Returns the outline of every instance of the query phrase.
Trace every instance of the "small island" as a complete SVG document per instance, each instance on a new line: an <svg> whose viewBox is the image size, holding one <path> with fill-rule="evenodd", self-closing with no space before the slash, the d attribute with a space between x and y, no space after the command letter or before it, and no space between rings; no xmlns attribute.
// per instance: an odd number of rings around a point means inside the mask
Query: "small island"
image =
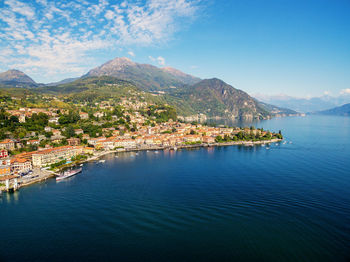
<svg viewBox="0 0 350 262"><path fill-rule="evenodd" d="M0 172L0 190L16 190L21 187L41 181L54 176L62 170L68 167L78 165L86 161L96 160L104 155L118 152L148 150L176 150L182 148L237 145L251 145L277 142L283 139L281 131L276 133L253 127L238 127L218 126L194 122L188 123L180 121L174 108L166 104L151 102L127 96L112 100L108 99L95 102L88 102L88 97L81 101L71 98L37 94L23 94L10 96L6 93L0 96L0 155L1 159Z"/></svg>

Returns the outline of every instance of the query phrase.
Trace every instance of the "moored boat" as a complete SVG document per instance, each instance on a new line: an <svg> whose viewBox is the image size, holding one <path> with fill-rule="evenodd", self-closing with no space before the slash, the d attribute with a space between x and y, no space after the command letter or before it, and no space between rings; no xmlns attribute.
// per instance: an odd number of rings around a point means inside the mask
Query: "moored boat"
<svg viewBox="0 0 350 262"><path fill-rule="evenodd" d="M56 181L59 181L73 176L81 172L82 172L82 168L80 168L78 169L66 171L60 174L56 177Z"/></svg>

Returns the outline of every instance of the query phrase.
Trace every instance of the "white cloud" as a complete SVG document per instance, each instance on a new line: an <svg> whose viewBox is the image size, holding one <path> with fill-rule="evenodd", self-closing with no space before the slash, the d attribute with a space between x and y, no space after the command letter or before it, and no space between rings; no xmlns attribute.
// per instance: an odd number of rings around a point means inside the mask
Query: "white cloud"
<svg viewBox="0 0 350 262"><path fill-rule="evenodd" d="M164 66L165 66L165 59L163 57L159 56L158 58L157 56L157 61L159 65Z"/></svg>
<svg viewBox="0 0 350 262"><path fill-rule="evenodd" d="M10 10L15 13L19 14L26 17L28 19L33 19L35 15L34 9L30 6L22 2L14 0L6 0L4 3L4 4L9 6Z"/></svg>
<svg viewBox="0 0 350 262"><path fill-rule="evenodd" d="M342 95L346 95L350 94L350 88L346 88L348 89L344 89L340 91L341 96Z"/></svg>
<svg viewBox="0 0 350 262"><path fill-rule="evenodd" d="M147 57L152 61L152 62L157 63L161 66L165 66L165 58L164 58L160 56L157 57L157 58L150 56Z"/></svg>
<svg viewBox="0 0 350 262"><path fill-rule="evenodd" d="M115 1L99 0L97 5L85 0L37 0L33 1L19 0L5 0L3 6L0 10L0 50L7 50L1 52L0 68L14 68L42 72L39 78L45 75L71 74L75 72L83 73L89 68L96 65L94 52L119 50L131 46L159 45L171 40L174 33L181 29L185 23L195 18L199 7L200 0L163 0L125 1L114 4ZM165 66L165 59L161 56L150 59L162 66ZM129 56L135 56L134 52L128 51Z"/></svg>
<svg viewBox="0 0 350 262"><path fill-rule="evenodd" d="M115 13L113 11L109 10L107 10L107 11L104 16L105 16L106 19L111 20L115 17Z"/></svg>

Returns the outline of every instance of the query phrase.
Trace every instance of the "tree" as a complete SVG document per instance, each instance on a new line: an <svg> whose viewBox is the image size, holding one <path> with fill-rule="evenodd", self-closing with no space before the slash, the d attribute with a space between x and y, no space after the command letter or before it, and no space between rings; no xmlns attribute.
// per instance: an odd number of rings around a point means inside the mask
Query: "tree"
<svg viewBox="0 0 350 262"><path fill-rule="evenodd" d="M67 126L65 130L64 135L65 136L68 138L70 138L74 136L75 134L74 128L71 126Z"/></svg>
<svg viewBox="0 0 350 262"><path fill-rule="evenodd" d="M50 130L50 132L45 132L45 134L44 134L46 138L49 138L54 135L53 134Z"/></svg>

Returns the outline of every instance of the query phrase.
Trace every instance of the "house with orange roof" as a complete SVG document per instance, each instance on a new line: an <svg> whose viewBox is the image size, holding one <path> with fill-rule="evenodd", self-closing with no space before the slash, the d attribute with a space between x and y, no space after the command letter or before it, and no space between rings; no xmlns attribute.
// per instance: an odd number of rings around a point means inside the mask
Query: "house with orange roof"
<svg viewBox="0 0 350 262"><path fill-rule="evenodd" d="M9 139L4 139L6 140L0 141L0 149L12 150L15 149L15 145L14 141Z"/></svg>
<svg viewBox="0 0 350 262"><path fill-rule="evenodd" d="M23 173L32 170L32 164L31 160L28 159L15 157L15 158L11 160L11 169L12 173L17 174Z"/></svg>
<svg viewBox="0 0 350 262"><path fill-rule="evenodd" d="M197 142L202 141L202 137L198 135L188 135L184 136L184 141L187 142Z"/></svg>
<svg viewBox="0 0 350 262"><path fill-rule="evenodd" d="M0 168L0 177L3 176L10 175L11 173L11 167L8 165L1 165Z"/></svg>
<svg viewBox="0 0 350 262"><path fill-rule="evenodd" d="M211 143L215 143L215 138L210 136L203 136L202 139L203 143L209 143L207 144Z"/></svg>
<svg viewBox="0 0 350 262"><path fill-rule="evenodd" d="M83 147L81 147L75 146L77 147L69 146L63 146L55 148L39 151L36 151L36 152L32 154L32 163L34 167L36 166L41 167L53 164L59 162L63 160L69 160L73 157L77 156L83 152Z"/></svg>

